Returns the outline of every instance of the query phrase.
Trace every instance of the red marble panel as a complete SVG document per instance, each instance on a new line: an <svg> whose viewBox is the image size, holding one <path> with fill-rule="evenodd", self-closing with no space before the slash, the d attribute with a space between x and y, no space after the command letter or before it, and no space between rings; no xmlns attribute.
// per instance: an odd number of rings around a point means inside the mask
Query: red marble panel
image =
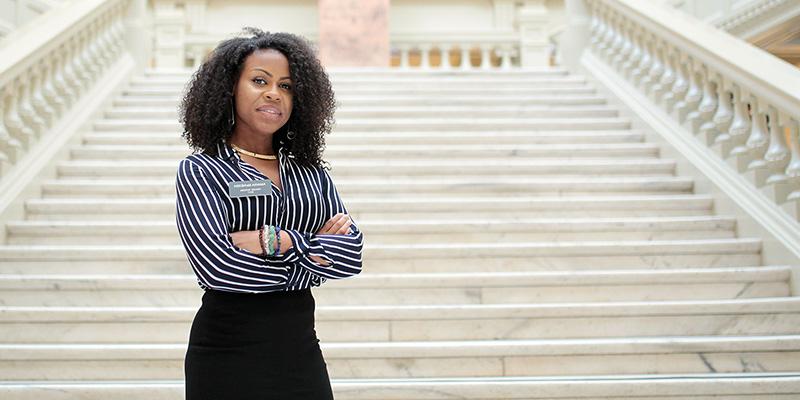
<svg viewBox="0 0 800 400"><path fill-rule="evenodd" d="M318 4L319 18L319 50L321 62L329 67L367 66L378 67L384 67L389 66L390 59L389 36L389 0L319 0Z"/></svg>

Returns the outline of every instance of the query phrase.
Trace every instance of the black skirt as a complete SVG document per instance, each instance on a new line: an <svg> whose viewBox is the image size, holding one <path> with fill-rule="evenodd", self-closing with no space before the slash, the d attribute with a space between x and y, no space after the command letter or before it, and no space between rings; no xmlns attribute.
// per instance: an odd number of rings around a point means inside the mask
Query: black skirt
<svg viewBox="0 0 800 400"><path fill-rule="evenodd" d="M315 302L310 289L295 291L287 291L253 294L207 290L202 298L202 305L193 319L184 365L186 400L260 400L281 399L328 400L333 398L327 369L314 328Z"/></svg>

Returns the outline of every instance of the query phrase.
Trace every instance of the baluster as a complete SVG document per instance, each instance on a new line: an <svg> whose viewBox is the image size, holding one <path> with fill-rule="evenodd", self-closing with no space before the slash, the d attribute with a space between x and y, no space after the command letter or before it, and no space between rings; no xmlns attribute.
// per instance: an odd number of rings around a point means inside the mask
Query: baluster
<svg viewBox="0 0 800 400"><path fill-rule="evenodd" d="M632 83L637 86L646 85L648 80L647 74L652 64L652 56L650 48L650 35L646 32L642 32L641 39L642 56L640 62L633 70L631 76Z"/></svg>
<svg viewBox="0 0 800 400"><path fill-rule="evenodd" d="M664 67L661 42L657 37L653 36L652 45L652 54L651 52L652 63L650 68L647 72L647 76L646 80L648 84L644 88L646 94L650 95L653 100L657 101L657 93L661 90L660 79L661 76L664 72Z"/></svg>
<svg viewBox="0 0 800 400"><path fill-rule="evenodd" d="M113 48L112 58L117 59L124 51L124 33L125 29L123 21L123 17L125 12L125 5L123 2L119 2L112 9L113 22L112 25L112 50Z"/></svg>
<svg viewBox="0 0 800 400"><path fill-rule="evenodd" d="M786 125L789 131L789 138L791 158L789 163L785 171L787 178L786 186L789 193L786 198L788 203L785 205L785 209L789 210L796 220L800 218L800 188L800 125L797 119L786 116L787 121Z"/></svg>
<svg viewBox="0 0 800 400"><path fill-rule="evenodd" d="M204 46L200 45L194 45L189 50L189 54L191 54L193 67L196 71L202 64L204 60Z"/></svg>
<svg viewBox="0 0 800 400"><path fill-rule="evenodd" d="M687 121L689 117L696 109L702 97L702 92L700 84L698 80L698 73L697 69L699 66L695 60L690 55L686 60L686 68L689 84L684 98L676 103L675 109L679 122L683 123Z"/></svg>
<svg viewBox="0 0 800 400"><path fill-rule="evenodd" d="M451 44L447 43L443 43L439 45L440 53L440 69L446 71L451 70L451 65L450 54Z"/></svg>
<svg viewBox="0 0 800 400"><path fill-rule="evenodd" d="M488 44L480 44L481 54L481 61L480 68L486 70L491 69L492 65L491 64L491 51L492 47Z"/></svg>
<svg viewBox="0 0 800 400"><path fill-rule="evenodd" d="M83 67L85 79L84 84L84 88L91 87L94 80L99 74L95 71L96 69L95 61L92 57L92 45L95 39L93 24L90 24L85 30L85 38L83 48L81 52L80 62Z"/></svg>
<svg viewBox="0 0 800 400"><path fill-rule="evenodd" d="M595 52L601 59L605 48L607 44L604 40L607 34L610 29L609 24L609 18L608 9L598 4L597 10L599 23L595 38Z"/></svg>
<svg viewBox="0 0 800 400"><path fill-rule="evenodd" d="M719 101L718 97L719 89L719 84L715 79L714 73L704 66L704 72L703 77L704 81L703 88L703 96L698 108L700 114L699 125L696 132L700 135L702 141L707 145L711 145L714 141L719 132L713 118L718 108Z"/></svg>
<svg viewBox="0 0 800 400"><path fill-rule="evenodd" d="M676 109L676 105L684 100L689 87L689 82L685 73L686 67L686 54L677 49L676 50L677 53L674 60L675 76L673 84L665 96L664 103L669 113L673 113Z"/></svg>
<svg viewBox="0 0 800 400"><path fill-rule="evenodd" d="M39 121L42 132L46 131L51 125L51 121L48 111L49 107L43 96L44 89L44 82L46 78L47 70L49 69L45 62L43 61L33 74L34 75L31 83L30 102L35 116Z"/></svg>
<svg viewBox="0 0 800 400"><path fill-rule="evenodd" d="M640 63L642 56L642 52L641 43L638 24L631 24L629 35L629 40L631 48L628 56L621 65L621 72L623 76L630 80L632 77L632 70Z"/></svg>
<svg viewBox="0 0 800 400"><path fill-rule="evenodd" d="M88 48L88 29L83 29L78 35L78 50L75 57L76 71L76 75L78 79L80 94L88 87L92 77L89 65L91 64L91 60L87 60L86 52Z"/></svg>
<svg viewBox="0 0 800 400"><path fill-rule="evenodd" d="M596 53L599 40L598 39L601 27L602 27L602 22L598 14L598 6L596 2L592 2L588 4L589 12L591 16L589 30L590 33L589 38L589 48Z"/></svg>
<svg viewBox="0 0 800 400"><path fill-rule="evenodd" d="M609 10L606 21L607 26L602 40L603 41L603 45L600 53L602 57L606 62L610 62L611 57L613 50L613 43L618 27L617 21L618 17L613 11Z"/></svg>
<svg viewBox="0 0 800 400"><path fill-rule="evenodd" d="M55 76L55 72L57 60L57 55L44 61L45 72L43 75L43 83L41 93L41 100L44 105L43 114L46 121L49 127L53 125L60 114L59 111L61 104L55 99L57 91L53 83Z"/></svg>
<svg viewBox="0 0 800 400"><path fill-rule="evenodd" d="M430 64L430 58L429 53L432 47L430 44L423 44L419 46L420 50L420 68L425 69L430 69L431 65Z"/></svg>
<svg viewBox="0 0 800 400"><path fill-rule="evenodd" d="M717 109L712 119L714 126L714 138L712 142L706 142L710 145L718 141L720 136L727 135L733 119L732 101L732 97L725 78L721 74L716 74L716 87L717 91L716 95L718 104Z"/></svg>
<svg viewBox="0 0 800 400"><path fill-rule="evenodd" d="M5 95L6 90L4 88L0 88L0 153L0 160L4 164L0 167L2 174L7 170L9 166L15 164L23 155L24 150L20 141L11 135L7 127L5 114L6 106L6 99L9 97Z"/></svg>
<svg viewBox="0 0 800 400"><path fill-rule="evenodd" d="M406 44L403 44L398 46L400 53L400 66L399 64L400 69L406 70L409 69L410 65L409 58L410 46Z"/></svg>
<svg viewBox="0 0 800 400"><path fill-rule="evenodd" d="M49 99L57 108L56 114L60 116L66 112L69 106L69 88L66 83L65 72L67 61L68 50L66 47L62 47L55 51L56 57L55 57L53 77L51 83L55 91Z"/></svg>
<svg viewBox="0 0 800 400"><path fill-rule="evenodd" d="M752 122L749 114L748 103L749 94L743 91L737 85L732 85L731 89L733 109L733 119L728 131L718 136L715 141L714 148L723 158L727 158L731 156L734 149L743 145L747 138L750 128Z"/></svg>
<svg viewBox="0 0 800 400"><path fill-rule="evenodd" d="M100 55L99 44L101 31L100 20L98 19L91 24L90 33L90 43L87 52L87 56L90 63L89 65L92 76L99 76L105 69L99 56Z"/></svg>
<svg viewBox="0 0 800 400"><path fill-rule="evenodd" d="M461 57L461 61L460 66L461 70L469 70L472 68L470 56L470 49L471 49L469 44L460 44Z"/></svg>
<svg viewBox="0 0 800 400"><path fill-rule="evenodd" d="M111 53L108 48L110 39L109 29L110 25L110 14L106 12L99 19L98 38L97 47L98 53L97 58L98 62L103 70L107 70L115 60L111 57ZM201 61L202 64L202 58L206 55L202 52Z"/></svg>
<svg viewBox="0 0 800 400"><path fill-rule="evenodd" d="M611 43L609 47L607 55L607 59L609 63L612 67L616 68L617 65L616 60L620 55L624 43L623 32L625 23L625 19L619 18L613 26L611 38Z"/></svg>
<svg viewBox="0 0 800 400"><path fill-rule="evenodd" d="M112 29L113 16L111 12L106 12L102 17L102 25L100 45L101 53L100 59L102 60L102 64L104 69L109 67L114 61L114 57L112 47Z"/></svg>
<svg viewBox="0 0 800 400"><path fill-rule="evenodd" d="M675 73L672 64L672 59L673 55L671 51L671 46L668 46L666 42L661 41L660 49L657 53L657 59L660 66L661 73L654 76L653 99L657 104L663 104L664 99L667 94L671 94L670 90L675 80Z"/></svg>
<svg viewBox="0 0 800 400"><path fill-rule="evenodd" d="M615 36L615 42L612 46L616 48L612 57L610 65L616 70L622 72L622 65L629 55L631 48L629 29L631 24L629 20L623 20L620 24Z"/></svg>
<svg viewBox="0 0 800 400"><path fill-rule="evenodd" d="M512 68L511 58L514 53L514 49L508 45L500 46L499 53L501 59L501 63L500 68L504 70L508 70Z"/></svg>
<svg viewBox="0 0 800 400"><path fill-rule="evenodd" d="M35 132L23 122L19 112L19 103L21 96L21 80L7 84L7 89L6 96L8 100L8 110L5 118L6 126L10 135L16 139L21 143L23 150L29 149L35 137Z"/></svg>
<svg viewBox="0 0 800 400"><path fill-rule="evenodd" d="M769 143L763 155L759 156L748 165L748 170L753 172L753 177L757 187L768 183L775 184L786 180L785 170L789 162L789 151L783 129L776 110L773 106L769 106L767 114L768 117Z"/></svg>
<svg viewBox="0 0 800 400"><path fill-rule="evenodd" d="M30 89L33 79L31 70L21 73L17 78L19 82L19 85L17 93L19 94L18 113L24 125L28 127L33 133L33 138L38 138L44 132L44 121L37 116L31 104Z"/></svg>
<svg viewBox="0 0 800 400"><path fill-rule="evenodd" d="M76 75L74 67L75 53L75 38L70 38L66 44L67 54L63 71L64 85L64 90L63 94L67 100L67 109L78 99L79 87L78 79Z"/></svg>
<svg viewBox="0 0 800 400"><path fill-rule="evenodd" d="M766 123L767 116L765 112L763 102L758 98L751 94L750 100L751 108L751 117L750 132L744 146L738 146L731 151L731 163L740 172L744 172L748 166L757 156L757 154L763 154L769 141L768 129Z"/></svg>

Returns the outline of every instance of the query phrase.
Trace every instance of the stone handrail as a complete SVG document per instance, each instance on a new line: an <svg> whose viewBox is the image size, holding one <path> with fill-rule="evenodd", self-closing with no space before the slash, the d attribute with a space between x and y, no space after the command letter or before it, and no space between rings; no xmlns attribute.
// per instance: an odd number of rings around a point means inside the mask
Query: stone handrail
<svg viewBox="0 0 800 400"><path fill-rule="evenodd" d="M711 23L721 29L726 30L731 30L741 25L759 17L774 8L782 5L791 0L756 0L745 6L719 18L709 21Z"/></svg>
<svg viewBox="0 0 800 400"><path fill-rule="evenodd" d="M5 15L0 15L0 38L17 30L24 26L28 25L35 20L41 15L53 8L59 6L62 1L50 0L6 0L5 7L15 10Z"/></svg>
<svg viewBox="0 0 800 400"><path fill-rule="evenodd" d="M428 34L397 33L390 36L390 44L392 51L400 56L400 64L397 68L406 69L412 68L431 69L491 69L495 68L506 69L519 65L516 57L519 51L519 35L513 32L503 33L490 32L485 34L465 32L442 32L434 35ZM186 34L184 41L186 58L197 68L208 53L215 47L217 43L230 35L222 34L206 33L202 34ZM461 61L459 65L453 65L449 62L442 62L437 66L431 65L430 56L434 50L441 54L456 51L461 53ZM473 51L478 51L481 60L475 66L463 60L470 60L470 56ZM411 53L419 55L420 63L412 66L409 61ZM313 43L317 42L316 34L301 34ZM493 65L492 60L492 54L496 54L499 59L499 65Z"/></svg>
<svg viewBox="0 0 800 400"><path fill-rule="evenodd" d="M702 144L712 148L735 169L776 203L781 204L797 218L797 204L800 199L800 147L798 143L798 122L800 118L800 70L760 50L677 11L664 7L655 7L631 0L588 0L591 16L591 51L695 135Z"/></svg>
<svg viewBox="0 0 800 400"><path fill-rule="evenodd" d="M5 175L38 141L56 122L64 118L72 105L92 86L99 75L107 70L124 50L124 31L123 20L128 0L86 0L73 2L69 7L64 7L58 15L44 14L35 27L5 39L13 42L0 49L0 176Z"/></svg>

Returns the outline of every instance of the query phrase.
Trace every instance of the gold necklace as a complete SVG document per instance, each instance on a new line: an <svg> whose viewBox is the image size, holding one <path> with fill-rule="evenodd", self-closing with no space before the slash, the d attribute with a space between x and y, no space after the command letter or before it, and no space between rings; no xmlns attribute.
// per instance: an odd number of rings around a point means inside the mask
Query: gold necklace
<svg viewBox="0 0 800 400"><path fill-rule="evenodd" d="M240 148L234 144L231 143L231 147L236 151L243 154L260 159L267 160L276 160L278 156L274 155L265 155L252 152L244 150Z"/></svg>

